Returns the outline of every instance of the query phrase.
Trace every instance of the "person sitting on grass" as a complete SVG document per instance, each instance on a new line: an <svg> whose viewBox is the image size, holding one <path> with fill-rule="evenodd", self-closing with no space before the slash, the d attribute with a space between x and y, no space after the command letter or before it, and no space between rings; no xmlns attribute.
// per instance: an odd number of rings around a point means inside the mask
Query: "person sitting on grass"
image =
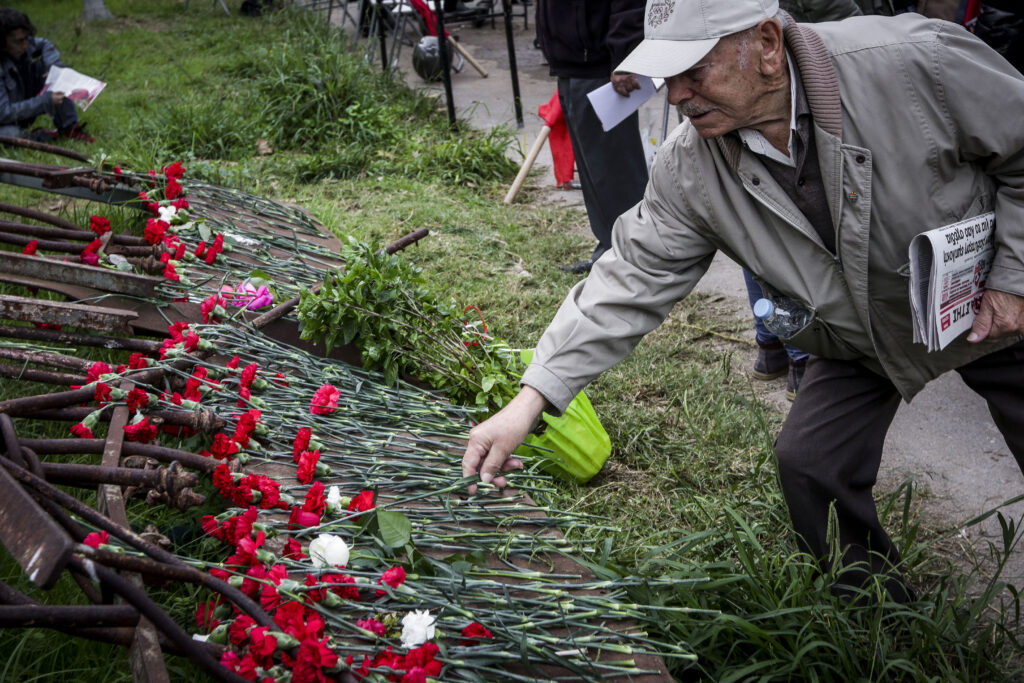
<svg viewBox="0 0 1024 683"><path fill-rule="evenodd" d="M93 138L85 134L79 121L73 101L61 92L42 92L48 72L52 66L63 66L59 52L49 40L35 36L35 28L25 13L10 8L0 7L0 74L3 83L0 89L0 136L24 137L41 141L48 141L60 136L92 142ZM55 130L36 129L31 131L26 130L41 113L50 116L56 126Z"/></svg>

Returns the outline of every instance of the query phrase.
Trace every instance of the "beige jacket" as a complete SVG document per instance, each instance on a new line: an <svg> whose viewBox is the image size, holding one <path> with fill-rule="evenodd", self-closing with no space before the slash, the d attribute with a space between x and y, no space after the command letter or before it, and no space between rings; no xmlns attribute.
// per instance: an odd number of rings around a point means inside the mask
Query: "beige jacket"
<svg viewBox="0 0 1024 683"><path fill-rule="evenodd" d="M834 257L758 159L731 136L703 141L685 121L659 149L644 199L615 223L612 249L594 267L589 277L572 289L543 336L522 382L540 390L559 412L586 384L626 356L645 334L661 323L675 303L690 293L718 249L781 292L804 302L816 313L811 324L786 341L815 355L857 361L889 377L907 401L937 375L1018 341L1019 337L971 345L962 337L940 352L927 353L925 345L913 343L908 287L908 245L914 235L995 208L997 250L987 286L1024 296L1024 79L998 55L957 25L908 14L895 17L864 16L824 25L786 24L784 38L798 65L815 126L816 146L836 235L838 255Z"/></svg>

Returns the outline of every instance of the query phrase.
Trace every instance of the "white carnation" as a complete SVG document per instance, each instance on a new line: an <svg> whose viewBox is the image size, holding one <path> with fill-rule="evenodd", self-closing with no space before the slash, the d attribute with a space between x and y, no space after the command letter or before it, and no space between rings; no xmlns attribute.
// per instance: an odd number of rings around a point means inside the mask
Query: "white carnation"
<svg viewBox="0 0 1024 683"><path fill-rule="evenodd" d="M435 636L435 619L428 611L415 610L405 615L402 620L403 628L401 636L401 643L403 647L409 648L418 647Z"/></svg>
<svg viewBox="0 0 1024 683"><path fill-rule="evenodd" d="M320 534L309 544L309 555L314 565L318 567L347 566L351 550L342 538L329 534Z"/></svg>

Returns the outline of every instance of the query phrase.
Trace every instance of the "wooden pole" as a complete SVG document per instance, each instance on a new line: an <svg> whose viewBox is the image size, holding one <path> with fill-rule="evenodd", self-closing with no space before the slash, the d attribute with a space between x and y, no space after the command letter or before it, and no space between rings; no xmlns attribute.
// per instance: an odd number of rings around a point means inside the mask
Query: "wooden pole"
<svg viewBox="0 0 1024 683"><path fill-rule="evenodd" d="M460 55L478 71L483 78L488 78L488 72L455 40L449 34L446 39Z"/></svg>
<svg viewBox="0 0 1024 683"><path fill-rule="evenodd" d="M521 188L538 155L552 128L545 124L539 134L529 151L510 189L503 200L503 204L510 205Z"/></svg>

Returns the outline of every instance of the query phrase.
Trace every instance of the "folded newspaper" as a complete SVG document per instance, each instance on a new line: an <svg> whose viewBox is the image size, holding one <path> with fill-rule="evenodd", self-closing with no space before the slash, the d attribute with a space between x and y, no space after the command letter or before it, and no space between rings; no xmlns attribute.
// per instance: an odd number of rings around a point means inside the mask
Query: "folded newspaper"
<svg viewBox="0 0 1024 683"><path fill-rule="evenodd" d="M84 112L105 87L106 83L80 73L70 68L55 66L51 66L47 75L42 92L50 91L63 93L83 110Z"/></svg>
<svg viewBox="0 0 1024 683"><path fill-rule="evenodd" d="M995 217L993 211L952 224L922 233L914 237L909 247L910 269L910 296L914 328L914 342L926 343L929 352L943 349L954 339L971 328L981 300L994 253L993 238Z"/></svg>

